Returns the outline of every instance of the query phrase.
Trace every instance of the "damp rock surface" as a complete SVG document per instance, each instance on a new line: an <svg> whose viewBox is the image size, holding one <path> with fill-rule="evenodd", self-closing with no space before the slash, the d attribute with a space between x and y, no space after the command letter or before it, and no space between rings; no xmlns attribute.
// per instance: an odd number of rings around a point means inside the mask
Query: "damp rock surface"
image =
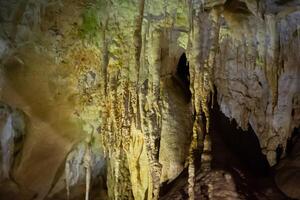
<svg viewBox="0 0 300 200"><path fill-rule="evenodd" d="M281 160L279 164L276 168L277 172L275 178L275 180L279 188L286 194L290 197L292 198L299 199L300 195L299 190L295 187L293 186L298 185L299 185L299 177L300 173L299 168L300 161L299 159L300 155L299 151L300 145L299 132L299 128L294 130L294 137L290 138L292 139L291 143L292 143L291 151L285 158Z"/></svg>
<svg viewBox="0 0 300 200"><path fill-rule="evenodd" d="M211 171L213 156L212 117L211 106L217 102L222 113L244 131L250 131L255 135L257 148L270 166L276 165L285 155L287 142L293 131L300 123L300 68L299 64L300 32L300 2L296 0L171 0L167 1L157 0L13 0L0 0L0 100L5 103L0 115L1 135L1 158L0 191L14 199L31 199L64 198L65 181L75 191L73 196L70 188L70 196L76 198L86 197L99 198L92 188L99 187L103 198L114 199L144 199L155 200L159 198L163 185L171 183L187 170L187 193L182 198L197 198L205 194L210 198L238 198L234 187L236 183L221 171ZM202 194L197 177L200 168L208 171L199 178L206 184ZM221 182L228 183L223 189L210 189L210 184L223 188ZM294 184L288 184L289 191L297 191ZM21 112L27 117L25 121L18 116ZM104 176L99 176L104 168ZM81 148L76 144L85 144Z"/></svg>

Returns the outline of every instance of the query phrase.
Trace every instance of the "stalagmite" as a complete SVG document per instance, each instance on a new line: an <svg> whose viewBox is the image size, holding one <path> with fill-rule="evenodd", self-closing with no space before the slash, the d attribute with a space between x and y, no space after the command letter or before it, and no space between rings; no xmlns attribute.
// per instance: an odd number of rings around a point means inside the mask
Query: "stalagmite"
<svg viewBox="0 0 300 200"><path fill-rule="evenodd" d="M218 50L219 34L219 18L217 10L212 10L210 14L200 8L197 8L193 17L193 30L191 36L192 39L190 53L191 60L190 64L192 68L191 74L193 75L191 88L193 95L193 102L195 118L193 132L193 137L190 149L189 166L189 198L194 200L194 194L193 194L195 167L194 165L195 159L193 155L195 150L200 149L201 155L201 169L204 171L210 171L211 153L211 142L209 133L210 125L210 109L209 105L214 92L213 85L213 79L216 55ZM204 119L201 117L204 116Z"/></svg>

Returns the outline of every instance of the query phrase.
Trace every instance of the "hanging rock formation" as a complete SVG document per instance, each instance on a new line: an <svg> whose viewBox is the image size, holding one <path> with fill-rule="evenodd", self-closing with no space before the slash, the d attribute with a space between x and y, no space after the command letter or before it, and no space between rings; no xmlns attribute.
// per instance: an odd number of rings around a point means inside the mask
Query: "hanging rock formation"
<svg viewBox="0 0 300 200"><path fill-rule="evenodd" d="M228 182L229 199L238 198L232 177L219 171L211 171L212 154L211 143L211 107L216 99L221 111L229 118L236 121L239 127L246 131L251 125L259 141L260 146L271 166L280 160L276 154L281 147L283 153L293 130L300 125L300 59L300 2L296 0L116 0L14 0L10 1L0 0L0 98L5 103L1 113L1 179L9 179L8 183L0 185L0 196L12 195L14 199L82 198L75 195L83 187L75 187L86 183L83 193L87 199L95 197L91 189L98 184L107 194L95 198L150 200L158 200L164 185L170 184L187 171L187 196L178 198L198 199L200 182L219 186L216 180ZM65 198L61 195L66 187ZM213 191L210 199L214 197Z"/></svg>

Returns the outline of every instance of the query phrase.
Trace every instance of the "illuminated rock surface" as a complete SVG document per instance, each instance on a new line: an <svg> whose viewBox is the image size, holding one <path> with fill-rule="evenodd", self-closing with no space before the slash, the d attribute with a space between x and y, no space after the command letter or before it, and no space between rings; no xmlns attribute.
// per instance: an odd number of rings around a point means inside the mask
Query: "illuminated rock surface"
<svg viewBox="0 0 300 200"><path fill-rule="evenodd" d="M286 199L285 195L295 198L300 198L297 179L300 169L297 141L286 147L294 129L300 126L300 0L112 0L0 0L0 138L1 142L0 179L0 199L56 199L110 199L194 199ZM280 193L273 181L273 175L264 174L267 178L256 177L242 167L236 154L240 149L245 150L243 156L247 163L257 164L250 159L259 155L258 166L265 162L274 167L277 185L284 194ZM212 105L217 106L226 119L237 123L232 127L217 123ZM254 140L256 149L245 149L242 144L246 141L247 146ZM215 139L217 134L226 135L229 139ZM215 144L219 140L224 140L224 149ZM252 186L264 179L261 189ZM238 136L227 134L239 128ZM290 148L292 153L290 157L284 153ZM285 178L291 176L290 165L294 171L293 178ZM225 166L225 158L230 158ZM249 138L240 136L245 133Z"/></svg>

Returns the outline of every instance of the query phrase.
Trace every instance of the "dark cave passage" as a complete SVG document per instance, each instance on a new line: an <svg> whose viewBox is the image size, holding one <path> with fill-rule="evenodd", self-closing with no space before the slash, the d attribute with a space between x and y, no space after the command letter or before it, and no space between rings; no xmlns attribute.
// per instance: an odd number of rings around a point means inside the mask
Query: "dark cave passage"
<svg viewBox="0 0 300 200"><path fill-rule="evenodd" d="M210 131L212 142L212 169L215 170L225 171L231 174L233 178L237 192L242 199L250 200L273 199L283 200L288 199L277 187L274 181L272 169L267 161L266 156L262 153L258 139L250 125L249 130L245 131L237 128L237 124L235 121L231 121L221 112L216 99L214 100L215 104L211 111L211 122ZM187 167L182 172L176 179L169 183L165 183L162 185L160 193L161 199L170 199L169 194L176 193L184 199L188 199L188 194L186 189L184 189L187 184L188 174ZM200 157L196 161L196 176L201 177L202 172L199 165ZM200 190L204 194L200 197L205 200L205 195L208 192L203 190L202 185L201 188L195 188L196 192ZM196 184L201 185L202 180L196 178Z"/></svg>
<svg viewBox="0 0 300 200"><path fill-rule="evenodd" d="M235 120L231 120L224 115L220 110L218 105L216 103L212 111L212 128L213 126L212 135L213 139L221 140L228 149L233 153L236 158L247 170L256 175L260 175L264 176L269 174L270 166L264 154L262 154L258 138L250 125L247 131L243 131L243 130L239 128ZM221 164L225 159L222 154L220 155L219 149L218 145L214 144L213 140L213 157L216 164ZM227 160L223 164L230 165L228 164L232 164ZM230 159L229 161L234 161ZM227 167L226 165L222 167Z"/></svg>
<svg viewBox="0 0 300 200"><path fill-rule="evenodd" d="M295 127L292 133L290 138L287 141L286 150L285 154L286 152L286 156L289 156L287 157L291 156L292 153L294 149L294 147L298 140L300 140L300 126L296 128Z"/></svg>
<svg viewBox="0 0 300 200"><path fill-rule="evenodd" d="M228 118L221 112L216 97L214 100L214 105L210 111L211 117L211 122L210 131L212 142L212 170L222 170L231 174L234 180L235 186L238 193L242 199L252 200L267 199L276 199L281 200L288 199L278 188L275 183L273 170L270 166L265 156L262 152L260 146L259 141L254 131L250 125L247 131L244 131L238 127L236 122ZM168 194L177 191L185 199L189 198L187 192L184 188L187 183L188 172L186 167L177 178L171 182L162 184L160 195L163 199L169 199ZM202 171L200 169L200 156L195 161L197 176L201 176ZM185 74L183 70L178 76ZM204 195L208 192L202 191ZM180 76L182 81L184 76ZM200 151L195 154L200 155ZM197 184L202 181L199 179ZM178 71L180 70L180 66L178 66ZM194 189L199 191L199 188Z"/></svg>
<svg viewBox="0 0 300 200"><path fill-rule="evenodd" d="M190 86L190 81L189 64L185 53L183 53L180 57L178 63L176 67L176 72L174 76L173 76L176 82L177 82L184 92L184 94L189 102L190 100L192 95L189 88Z"/></svg>
<svg viewBox="0 0 300 200"><path fill-rule="evenodd" d="M187 60L186 54L184 52L181 56L177 65L176 75L177 75L186 87L190 85L190 77L189 68L189 64Z"/></svg>
<svg viewBox="0 0 300 200"><path fill-rule="evenodd" d="M211 128L210 132L212 140L212 169L223 169L231 173L234 179L236 186L238 192L244 195L246 199L252 200L257 199L276 199L288 199L279 190L274 182L273 171L268 162L265 155L262 153L258 139L250 124L247 131L244 131L238 127L236 121L228 118L222 113L216 99L215 98L213 107L211 110ZM265 195L266 190L272 191L272 194Z"/></svg>

